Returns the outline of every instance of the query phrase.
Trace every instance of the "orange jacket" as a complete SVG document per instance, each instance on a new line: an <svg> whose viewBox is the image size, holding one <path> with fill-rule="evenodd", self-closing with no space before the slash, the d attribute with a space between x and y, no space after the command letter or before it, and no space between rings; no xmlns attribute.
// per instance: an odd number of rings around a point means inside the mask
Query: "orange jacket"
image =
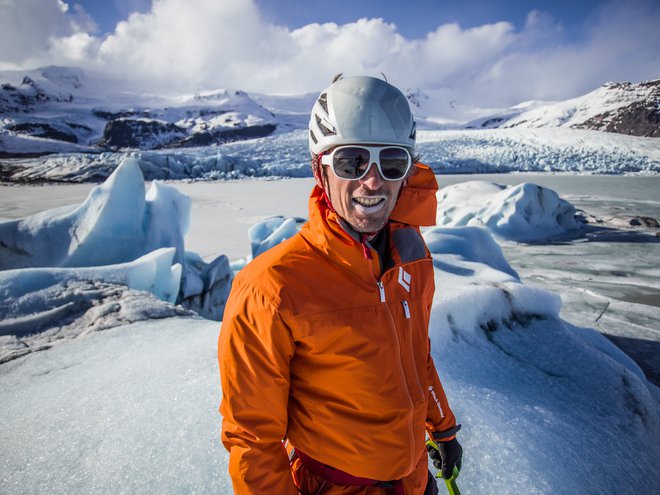
<svg viewBox="0 0 660 495"><path fill-rule="evenodd" d="M366 259L360 242L340 225L338 217L326 205L317 187L310 197L310 219L297 235L255 258L236 276L223 318L218 349L223 399L219 410L223 416L222 441L230 453L229 471L237 494L297 494L282 441L284 437L313 459L356 476L381 480L404 479L406 493L423 493L427 471L425 431L446 431L455 426L455 418L449 407L429 352L428 324L434 288L432 261L417 226L434 224L436 179L428 167L416 163L416 172L403 190L388 223L390 252L396 266L382 273L377 252L372 249L373 260Z"/></svg>

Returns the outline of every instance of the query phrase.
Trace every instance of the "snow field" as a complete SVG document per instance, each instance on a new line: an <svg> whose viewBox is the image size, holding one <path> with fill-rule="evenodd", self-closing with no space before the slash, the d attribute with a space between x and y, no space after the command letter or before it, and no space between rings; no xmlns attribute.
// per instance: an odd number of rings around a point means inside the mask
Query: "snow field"
<svg viewBox="0 0 660 495"><path fill-rule="evenodd" d="M219 323L197 318L170 318L143 322L89 335L3 365L0 374L0 426L2 433L0 464L3 474L0 484L2 493L233 493L226 471L227 454L219 440L219 376L217 370L216 345Z"/></svg>

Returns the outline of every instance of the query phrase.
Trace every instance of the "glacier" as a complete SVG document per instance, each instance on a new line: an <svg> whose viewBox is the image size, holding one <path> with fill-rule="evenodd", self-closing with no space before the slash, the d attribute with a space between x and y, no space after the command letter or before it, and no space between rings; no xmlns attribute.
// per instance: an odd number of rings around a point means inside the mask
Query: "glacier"
<svg viewBox="0 0 660 495"><path fill-rule="evenodd" d="M556 172L606 174L660 174L660 142L656 139L606 133L595 131L558 128L536 129L515 129L418 131L418 150L421 160L439 174L530 172ZM309 156L306 131L295 130L266 137L228 143L222 145L187 149L130 151L118 153L63 153L35 158L7 159L0 161L0 169L5 180L22 183L65 182L99 182L105 180L127 158L136 159L146 180L227 180L249 178L312 177L310 161L300 158Z"/></svg>

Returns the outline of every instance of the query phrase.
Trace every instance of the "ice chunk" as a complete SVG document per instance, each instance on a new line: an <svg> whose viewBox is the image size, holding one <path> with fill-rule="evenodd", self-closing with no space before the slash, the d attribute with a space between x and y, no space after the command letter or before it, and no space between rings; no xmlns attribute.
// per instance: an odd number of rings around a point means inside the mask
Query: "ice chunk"
<svg viewBox="0 0 660 495"><path fill-rule="evenodd" d="M530 183L524 183L514 186L503 186L481 181L469 181L444 188L438 192L438 209L437 218L440 226L482 226L487 228L498 238L523 242L541 240L578 230L580 225L575 218L576 211L573 205L562 199L552 190Z"/></svg>
<svg viewBox="0 0 660 495"><path fill-rule="evenodd" d="M45 267L0 271L0 293L2 300L0 318L4 319L16 313L29 313L29 307L21 307L20 301L34 293L56 285L65 285L72 280L86 280L92 282L104 282L125 285L129 288L148 291L166 301L174 302L178 293L181 271L180 265L172 265L174 248L162 248L146 255L132 262L122 264L93 267L69 268Z"/></svg>
<svg viewBox="0 0 660 495"><path fill-rule="evenodd" d="M181 274L181 265L172 263L174 248L162 248L129 263L96 267L72 268L49 268L45 267L0 271L0 334L10 339L0 345L0 362L40 349L50 347L54 341L73 337L92 330L103 329L147 318L157 318L185 314L186 310L172 305L178 296Z"/></svg>
<svg viewBox="0 0 660 495"><path fill-rule="evenodd" d="M253 258L296 234L300 227L305 221L305 219L294 217L273 216L262 221L252 226L247 232L251 242Z"/></svg>
<svg viewBox="0 0 660 495"><path fill-rule="evenodd" d="M186 279L182 289L180 303L186 307L193 310L203 317L220 321L222 317L233 279L233 272L225 255L220 255L210 263L206 263L196 252L186 252Z"/></svg>
<svg viewBox="0 0 660 495"><path fill-rule="evenodd" d="M95 268L94 273L83 276L96 281L125 284L132 288L150 291L158 297L169 302L181 301L185 305L209 317L221 318L233 274L224 255L208 265L200 257L186 256L184 238L189 228L191 204L190 198L171 186L155 181L145 196L144 179L137 159L125 159L105 183L94 188L80 206L62 208L41 213L16 221L0 223L0 269L15 269L31 267L97 267L129 262L147 254L118 281L113 270ZM170 248L165 256L158 248Z"/></svg>
<svg viewBox="0 0 660 495"><path fill-rule="evenodd" d="M442 228L438 227L424 232L424 238L430 251L434 255L447 255L445 256L434 256L437 265L443 263L440 268L444 271L459 274L461 269L450 267L446 260L452 256L459 257L462 261L484 265L481 271L480 281L489 277L484 276L484 268L489 267L496 271L509 275L515 280L519 280L517 273L513 269L506 260L500 247L486 229L475 227ZM496 277L501 278L501 275Z"/></svg>

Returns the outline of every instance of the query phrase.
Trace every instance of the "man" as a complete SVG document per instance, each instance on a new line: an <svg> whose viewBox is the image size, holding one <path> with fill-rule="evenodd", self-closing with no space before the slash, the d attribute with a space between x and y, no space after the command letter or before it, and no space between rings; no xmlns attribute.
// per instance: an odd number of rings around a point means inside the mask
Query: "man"
<svg viewBox="0 0 660 495"><path fill-rule="evenodd" d="M353 77L336 80L316 101L310 118L309 141L316 184L309 202L310 218L298 234L254 259L235 278L222 323L218 348L222 389L223 443L230 453L229 469L236 494L314 494L417 495L437 493L437 487L427 468L425 440L427 432L440 446L430 452L447 478L460 463L462 450L454 435L459 430L430 355L428 326L434 287L432 261L418 227L435 224L437 182L429 167L414 162L415 124L405 95L385 81L369 77Z"/></svg>

